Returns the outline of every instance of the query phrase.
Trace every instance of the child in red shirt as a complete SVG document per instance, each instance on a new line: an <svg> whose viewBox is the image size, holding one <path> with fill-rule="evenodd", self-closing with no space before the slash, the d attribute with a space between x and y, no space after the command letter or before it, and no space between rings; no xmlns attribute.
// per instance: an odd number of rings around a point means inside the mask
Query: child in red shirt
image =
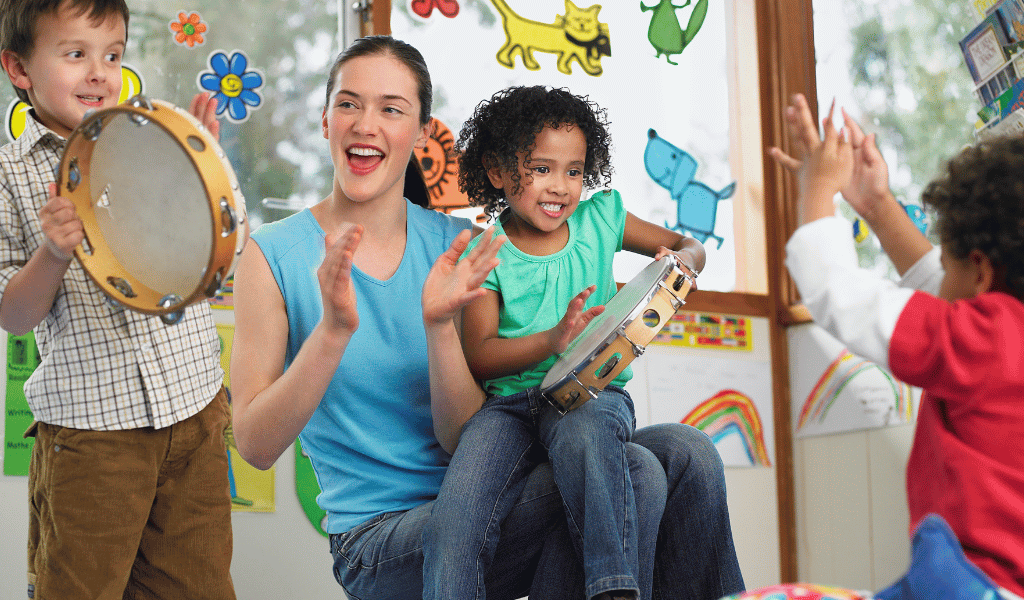
<svg viewBox="0 0 1024 600"><path fill-rule="evenodd" d="M948 523L968 559L1003 590L1024 596L1024 453L1020 449L1024 432L1024 138L1001 138L969 146L948 162L947 171L925 188L923 202L936 210L941 249L931 247L888 190L887 172L872 136L867 136L846 116L846 134L833 129L830 109L822 142L803 96L796 97L786 116L802 162L773 149L772 153L781 164L799 172L801 225L787 244L787 266L813 319L855 352L891 370L896 377L924 390L907 471L907 493L912 531L928 514L937 514ZM899 284L859 268L847 221L834 216L833 196L841 191L876 233L903 278Z"/></svg>

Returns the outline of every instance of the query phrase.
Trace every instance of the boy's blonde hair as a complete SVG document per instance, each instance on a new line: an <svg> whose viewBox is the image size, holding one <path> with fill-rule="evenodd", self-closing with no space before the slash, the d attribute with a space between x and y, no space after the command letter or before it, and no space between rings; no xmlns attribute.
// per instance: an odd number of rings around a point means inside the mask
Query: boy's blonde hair
<svg viewBox="0 0 1024 600"><path fill-rule="evenodd" d="M0 50L13 52L23 59L29 59L35 45L36 24L41 16L55 13L64 8L70 9L77 17L87 13L91 19L98 23L112 16L120 15L124 22L126 33L129 20L129 11L125 0L0 0ZM31 105L27 92L15 86L15 91L19 99Z"/></svg>

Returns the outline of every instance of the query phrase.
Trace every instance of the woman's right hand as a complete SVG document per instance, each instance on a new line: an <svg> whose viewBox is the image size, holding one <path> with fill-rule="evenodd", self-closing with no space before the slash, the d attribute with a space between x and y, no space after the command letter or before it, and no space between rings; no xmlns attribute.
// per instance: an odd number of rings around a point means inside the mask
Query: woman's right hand
<svg viewBox="0 0 1024 600"><path fill-rule="evenodd" d="M364 229L362 225L344 224L337 234L327 236L325 240L326 251L324 259L317 272L323 305L323 324L327 327L329 332L341 335L350 335L358 328L359 320L356 303L356 295L351 279L351 272L354 253L360 242Z"/></svg>

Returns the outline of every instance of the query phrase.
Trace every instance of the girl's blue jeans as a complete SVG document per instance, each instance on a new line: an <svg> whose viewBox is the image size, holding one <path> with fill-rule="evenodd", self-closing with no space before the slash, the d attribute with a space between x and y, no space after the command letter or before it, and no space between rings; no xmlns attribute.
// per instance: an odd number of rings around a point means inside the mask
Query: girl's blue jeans
<svg viewBox="0 0 1024 600"><path fill-rule="evenodd" d="M712 600L744 590L732 540L721 459L708 437L694 428L679 424L660 424L637 430L625 447L630 486L637 502L637 539L647 541L657 529L656 549L653 559L653 599ZM534 443L525 447L516 463L526 475L504 521L497 524L500 534L494 544L491 563L484 568L483 587L490 599L581 599L586 597L584 567L577 554L578 532L572 531L544 446ZM331 550L335 560L335 575L350 597L360 600L383 599L420 599L424 592L423 534L443 537L452 526L432 522L433 501L429 501L409 511L381 515L347 532L331 536ZM486 454L505 447L505 440L492 439L484 446ZM664 509L644 507L650 497L665 497ZM455 565L452 571L475 572L474 565ZM644 520L652 514L660 514L656 528ZM514 430L504 435L519 436Z"/></svg>
<svg viewBox="0 0 1024 600"><path fill-rule="evenodd" d="M538 441L546 448L557 489L561 492L571 537L578 555L582 557L585 595L588 599L604 591L631 590L644 600L649 599L657 528L664 510L666 490L662 485L635 499L630 478L630 468L660 468L654 455L638 446L632 466L625 449L635 425L632 401L622 388L609 388L574 410L562 415L534 388L510 396L490 398L466 424L424 533L424 600L480 600L486 597L485 574L489 571L500 537L501 525L522 492L528 475L536 466L536 453L530 450ZM637 531L642 522L647 529Z"/></svg>

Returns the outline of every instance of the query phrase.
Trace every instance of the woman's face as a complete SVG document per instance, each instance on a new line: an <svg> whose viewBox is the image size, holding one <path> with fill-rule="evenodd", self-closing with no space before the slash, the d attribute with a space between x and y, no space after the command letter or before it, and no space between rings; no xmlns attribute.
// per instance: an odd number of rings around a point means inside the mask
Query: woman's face
<svg viewBox="0 0 1024 600"><path fill-rule="evenodd" d="M328 106L324 110L322 126L324 137L329 140L335 172L335 189L353 202L366 202L382 196L402 195L406 167L414 148L423 148L429 136L429 125L421 125L419 119L421 110L416 79L411 71L400 61L389 55L371 55L351 59L339 68Z"/></svg>

